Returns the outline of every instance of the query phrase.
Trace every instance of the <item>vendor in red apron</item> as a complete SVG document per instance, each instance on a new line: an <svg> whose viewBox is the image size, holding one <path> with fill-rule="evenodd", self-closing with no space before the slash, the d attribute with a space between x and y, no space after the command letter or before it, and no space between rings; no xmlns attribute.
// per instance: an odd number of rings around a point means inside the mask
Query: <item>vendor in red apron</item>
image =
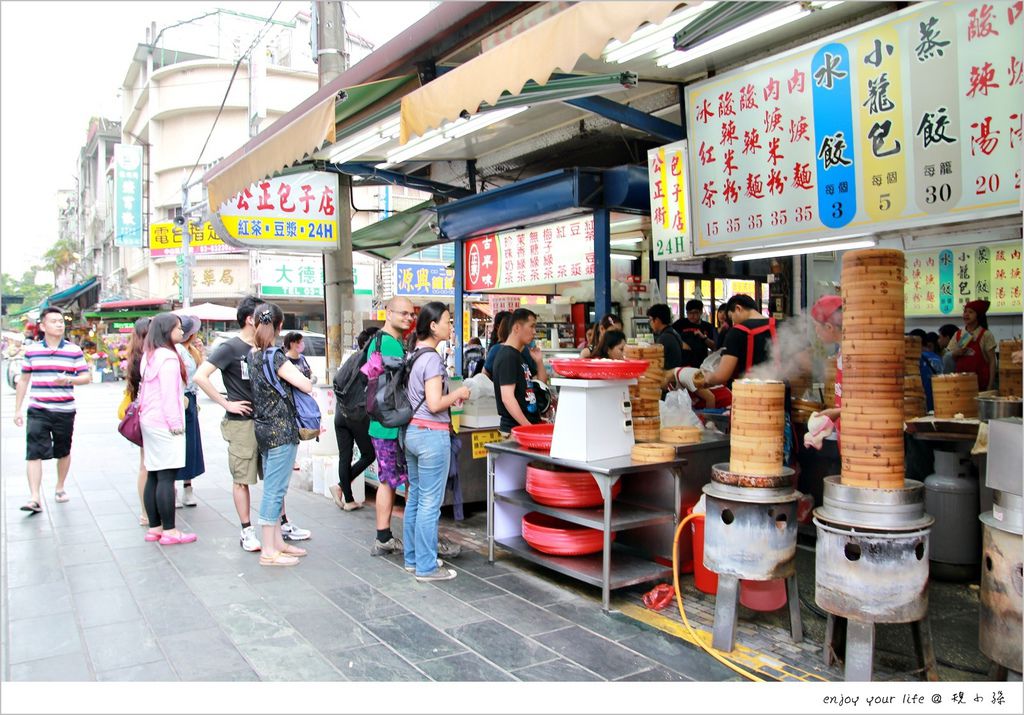
<svg viewBox="0 0 1024 715"><path fill-rule="evenodd" d="M712 374L706 375L706 383L710 385L726 385L730 387L734 380L742 378L752 367L768 360L770 345L775 342L775 318L766 318L761 314L755 301L749 296L740 294L731 297L726 305L732 327L728 332L724 342L724 350L717 368Z"/></svg>
<svg viewBox="0 0 1024 715"><path fill-rule="evenodd" d="M949 344L957 372L977 374L979 392L992 389L996 370L996 341L994 335L988 330L987 311L991 303L986 300L973 300L965 305L963 314L964 328L958 331Z"/></svg>
<svg viewBox="0 0 1024 715"><path fill-rule="evenodd" d="M687 390L694 410L709 408L725 408L731 406L732 398L731 390L723 385L708 387L705 374L700 368L682 367L674 371L669 384Z"/></svg>

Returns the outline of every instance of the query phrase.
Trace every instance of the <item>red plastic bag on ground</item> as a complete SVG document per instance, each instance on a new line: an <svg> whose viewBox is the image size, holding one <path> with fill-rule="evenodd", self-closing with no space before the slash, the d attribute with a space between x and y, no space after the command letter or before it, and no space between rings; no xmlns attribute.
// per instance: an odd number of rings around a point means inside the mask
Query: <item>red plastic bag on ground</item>
<svg viewBox="0 0 1024 715"><path fill-rule="evenodd" d="M663 609L671 603L675 595L675 591L672 585L663 583L657 585L651 590L643 595L642 600L645 606L652 610L659 611Z"/></svg>

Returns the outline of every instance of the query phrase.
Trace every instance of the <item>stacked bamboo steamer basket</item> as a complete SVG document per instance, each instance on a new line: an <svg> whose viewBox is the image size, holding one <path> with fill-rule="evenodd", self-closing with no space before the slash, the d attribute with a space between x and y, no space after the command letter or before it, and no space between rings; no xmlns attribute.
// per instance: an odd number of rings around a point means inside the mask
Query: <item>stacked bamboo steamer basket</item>
<svg viewBox="0 0 1024 715"><path fill-rule="evenodd" d="M978 416L978 407L976 399L978 395L977 375L973 373L955 373L944 375L936 375L932 377L932 386L934 413L936 418L953 418L958 414L968 418L974 418Z"/></svg>
<svg viewBox="0 0 1024 715"><path fill-rule="evenodd" d="M734 473L763 476L780 476L783 472L783 447L785 416L785 385L780 381L738 380L733 383L732 396L730 438L730 457L729 470Z"/></svg>
<svg viewBox="0 0 1024 715"><path fill-rule="evenodd" d="M904 336L905 347L904 376L904 418L909 419L924 416L926 412L926 399L921 378L920 367L920 359L922 351L922 342L920 336Z"/></svg>
<svg viewBox="0 0 1024 715"><path fill-rule="evenodd" d="M661 344L645 346L627 345L624 356L628 359L644 360L649 362L646 372L638 378L638 383L629 387L632 412L634 439L638 442L658 442L660 438L661 423L660 418L660 403L664 372L664 349Z"/></svg>
<svg viewBox="0 0 1024 715"><path fill-rule="evenodd" d="M999 391L1000 396L1022 398L1022 366L1014 365L1012 361L1012 354L1022 350L1022 340L1004 340L999 342L998 369Z"/></svg>
<svg viewBox="0 0 1024 715"><path fill-rule="evenodd" d="M826 407L831 409L835 407L835 386L837 370L837 359L834 355L826 358L825 369L825 375L823 391L823 399Z"/></svg>
<svg viewBox="0 0 1024 715"><path fill-rule="evenodd" d="M889 249L865 249L846 252L842 261L841 293L844 303L842 353L841 453L842 469L841 482L845 485L872 488L901 488L904 483L904 378L906 345L903 334L904 318L904 253Z"/></svg>

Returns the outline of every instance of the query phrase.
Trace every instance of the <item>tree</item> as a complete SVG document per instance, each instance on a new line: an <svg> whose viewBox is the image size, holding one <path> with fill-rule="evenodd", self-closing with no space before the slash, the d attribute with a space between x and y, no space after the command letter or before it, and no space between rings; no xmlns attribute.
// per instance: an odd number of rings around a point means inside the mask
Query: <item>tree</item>
<svg viewBox="0 0 1024 715"><path fill-rule="evenodd" d="M77 265L80 259L78 242L71 238L62 238L57 240L51 248L43 255L44 267L53 272L55 277L59 276L66 272L71 271L72 267Z"/></svg>

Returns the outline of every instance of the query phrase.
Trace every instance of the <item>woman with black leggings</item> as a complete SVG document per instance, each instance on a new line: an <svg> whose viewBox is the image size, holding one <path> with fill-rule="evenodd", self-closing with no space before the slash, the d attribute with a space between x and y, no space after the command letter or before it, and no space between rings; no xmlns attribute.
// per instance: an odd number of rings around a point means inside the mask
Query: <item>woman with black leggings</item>
<svg viewBox="0 0 1024 715"><path fill-rule="evenodd" d="M339 484L330 487L333 498L338 507L346 511L350 511L364 507L362 502L356 502L352 493L351 484L377 457L369 435L369 416L362 420L349 420L337 409L334 424L339 453L339 463L338 470ZM362 331L357 338L358 349L362 351L379 328L373 327ZM352 464L354 443L358 448L360 455L359 460Z"/></svg>

